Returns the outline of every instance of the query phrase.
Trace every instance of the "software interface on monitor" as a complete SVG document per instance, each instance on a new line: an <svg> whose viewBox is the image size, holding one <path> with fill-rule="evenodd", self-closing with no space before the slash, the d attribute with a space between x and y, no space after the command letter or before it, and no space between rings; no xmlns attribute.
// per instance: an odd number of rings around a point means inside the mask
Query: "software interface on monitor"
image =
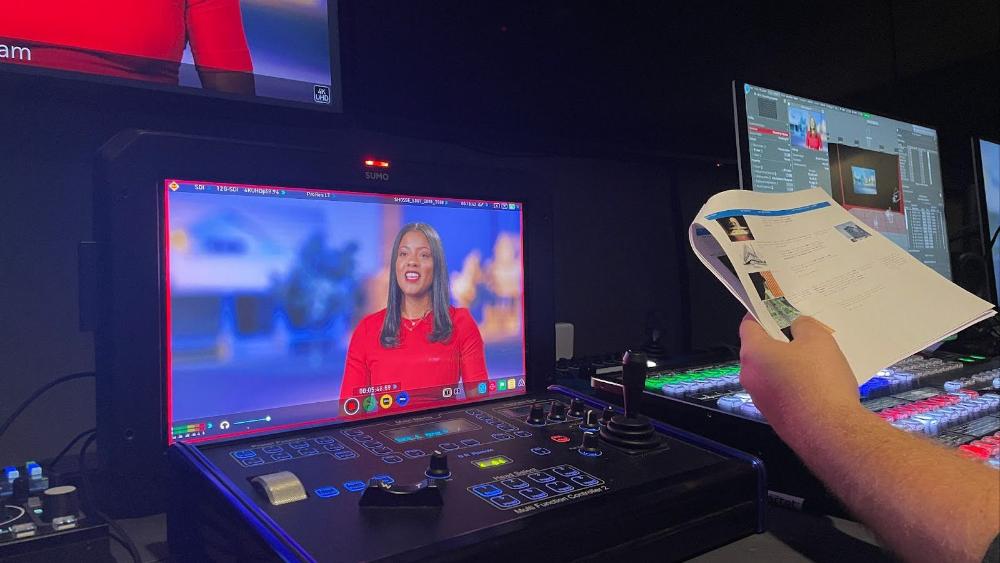
<svg viewBox="0 0 1000 563"><path fill-rule="evenodd" d="M936 130L751 85L744 85L751 184L756 192L783 192L820 186L855 216L904 248L933 269L950 279L950 265Z"/></svg>
<svg viewBox="0 0 1000 563"><path fill-rule="evenodd" d="M986 243L987 245L1000 227L1000 144L980 139L979 145L982 168L981 172L982 186L985 191L986 210L987 214L988 235ZM996 284L996 296L1000 300L1000 244L993 240L993 246L989 251L992 258L992 262Z"/></svg>
<svg viewBox="0 0 1000 563"><path fill-rule="evenodd" d="M359 419L525 393L525 371L522 204L249 185L205 183L168 178L164 183L167 295L167 376L169 440L197 440L327 422Z"/></svg>

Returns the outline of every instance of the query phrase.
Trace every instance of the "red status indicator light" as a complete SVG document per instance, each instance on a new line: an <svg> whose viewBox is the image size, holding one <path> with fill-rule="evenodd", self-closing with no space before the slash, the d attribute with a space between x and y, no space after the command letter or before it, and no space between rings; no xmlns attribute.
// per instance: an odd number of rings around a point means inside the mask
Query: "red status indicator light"
<svg viewBox="0 0 1000 563"><path fill-rule="evenodd" d="M369 159L365 159L364 162L365 166L369 167L378 168L390 168L390 162L385 160Z"/></svg>

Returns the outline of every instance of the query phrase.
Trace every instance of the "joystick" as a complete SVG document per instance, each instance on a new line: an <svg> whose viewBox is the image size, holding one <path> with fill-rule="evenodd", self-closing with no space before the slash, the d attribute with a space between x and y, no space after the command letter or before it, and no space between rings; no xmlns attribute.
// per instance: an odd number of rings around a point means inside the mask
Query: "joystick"
<svg viewBox="0 0 1000 563"><path fill-rule="evenodd" d="M598 413L593 410L587 410L586 415L583 422L580 426L584 431L591 431L595 432L599 430Z"/></svg>
<svg viewBox="0 0 1000 563"><path fill-rule="evenodd" d="M578 398L572 398L569 407L568 411L568 415L574 417L582 417L584 414L584 405L582 401Z"/></svg>
<svg viewBox="0 0 1000 563"><path fill-rule="evenodd" d="M600 430L600 436L609 443L633 450L644 450L656 447L660 442L652 425L647 418L638 413L645 381L647 361L646 354L642 352L628 351L623 358L623 369L624 399L625 415L614 415Z"/></svg>
<svg viewBox="0 0 1000 563"><path fill-rule="evenodd" d="M425 472L426 476L433 479L446 479L452 475L448 466L448 459L446 454L436 450L431 455L428 468Z"/></svg>
<svg viewBox="0 0 1000 563"><path fill-rule="evenodd" d="M549 417L550 420L558 422L565 421L566 419L566 404L556 401L554 401L550 410Z"/></svg>
<svg viewBox="0 0 1000 563"><path fill-rule="evenodd" d="M537 425L542 425L545 421L545 413L543 403L533 403L526 421L528 424Z"/></svg>

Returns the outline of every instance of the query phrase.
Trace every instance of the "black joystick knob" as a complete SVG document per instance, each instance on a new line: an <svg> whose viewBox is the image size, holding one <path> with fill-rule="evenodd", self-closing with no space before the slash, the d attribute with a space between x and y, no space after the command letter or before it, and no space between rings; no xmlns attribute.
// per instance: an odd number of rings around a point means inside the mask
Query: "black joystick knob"
<svg viewBox="0 0 1000 563"><path fill-rule="evenodd" d="M598 432L584 432L581 445L579 448L579 453L586 456L595 457L601 455Z"/></svg>
<svg viewBox="0 0 1000 563"><path fill-rule="evenodd" d="M623 373L625 414L613 416L601 429L600 434L602 438L610 443L633 450L643 450L653 448L659 445L660 441L654 429L648 419L639 413L639 407L646 376L646 355L641 352L629 351L623 357Z"/></svg>
<svg viewBox="0 0 1000 563"><path fill-rule="evenodd" d="M430 458L429 465L425 473L428 477L436 479L444 479L450 477L451 473L448 466L448 461L447 454L438 451L434 451Z"/></svg>
<svg viewBox="0 0 1000 563"><path fill-rule="evenodd" d="M566 421L566 404L556 401L552 405L549 415L549 419L553 421Z"/></svg>
<svg viewBox="0 0 1000 563"><path fill-rule="evenodd" d="M613 417L616 413L613 407L608 405L602 412L600 423L601 425L605 425L610 422Z"/></svg>
<svg viewBox="0 0 1000 563"><path fill-rule="evenodd" d="M573 398L570 403L568 411L568 416L578 417L582 417L584 413L584 405L582 401L578 398Z"/></svg>
<svg viewBox="0 0 1000 563"><path fill-rule="evenodd" d="M545 416L544 405L541 403L533 403L526 421L528 424L537 425L542 425L545 421Z"/></svg>
<svg viewBox="0 0 1000 563"><path fill-rule="evenodd" d="M76 516L79 511L79 500L76 487L69 485L47 488L42 495L42 500L43 516L46 521L50 521L56 518L68 516Z"/></svg>
<svg viewBox="0 0 1000 563"><path fill-rule="evenodd" d="M593 410L587 410L583 423L581 424L581 428L587 431L597 431L599 428L599 424L598 413Z"/></svg>

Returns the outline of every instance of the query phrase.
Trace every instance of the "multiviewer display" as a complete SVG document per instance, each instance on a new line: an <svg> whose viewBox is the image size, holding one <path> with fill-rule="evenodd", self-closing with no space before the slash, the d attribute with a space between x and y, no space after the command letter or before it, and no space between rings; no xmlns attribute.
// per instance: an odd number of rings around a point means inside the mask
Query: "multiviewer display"
<svg viewBox="0 0 1000 563"><path fill-rule="evenodd" d="M749 152L741 156L744 165L749 161L749 175L743 170L744 183L748 178L755 192L783 192L820 186L858 219L892 240L945 277L951 276L937 135L933 129L746 84L742 86L745 101L747 146L740 148Z"/></svg>
<svg viewBox="0 0 1000 563"><path fill-rule="evenodd" d="M979 140L979 146L981 165L981 180L985 203L987 231L986 244L992 244L988 251L992 259L993 274L996 285L996 298L1000 301L1000 245L995 237L1000 229L1000 145L986 140Z"/></svg>
<svg viewBox="0 0 1000 563"><path fill-rule="evenodd" d="M164 184L168 383L170 440L197 440L341 420L354 420L525 393L525 372L522 204L281 187L207 183L168 178Z"/></svg>
<svg viewBox="0 0 1000 563"><path fill-rule="evenodd" d="M105 0L98 4L69 0L15 2L0 13L0 65L52 69L243 96L301 103L341 111L338 61L331 46L337 46L337 0Z"/></svg>

